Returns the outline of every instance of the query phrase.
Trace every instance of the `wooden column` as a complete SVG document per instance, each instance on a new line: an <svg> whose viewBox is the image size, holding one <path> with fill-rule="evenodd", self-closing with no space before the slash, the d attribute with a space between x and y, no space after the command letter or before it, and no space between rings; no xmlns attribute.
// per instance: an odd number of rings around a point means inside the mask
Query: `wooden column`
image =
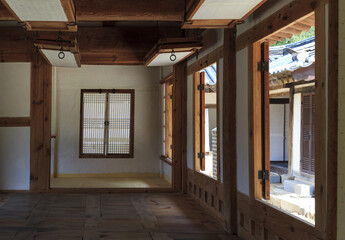
<svg viewBox="0 0 345 240"><path fill-rule="evenodd" d="M49 189L50 177L50 165L51 145L50 141L51 129L51 104L52 84L51 86L52 78L52 68L39 53L33 53L33 61L31 67L31 118L30 141L30 191L46 191Z"/></svg>
<svg viewBox="0 0 345 240"><path fill-rule="evenodd" d="M223 69L224 73L223 82L223 152L223 165L224 199L224 212L227 229L236 235L237 231L237 174L236 141L236 44L235 40L234 29L225 29L224 36L224 54L223 52L224 60Z"/></svg>
<svg viewBox="0 0 345 240"><path fill-rule="evenodd" d="M174 65L173 74L174 74L173 91L173 154L173 187L174 191L186 193L187 191L187 61L182 62Z"/></svg>
<svg viewBox="0 0 345 240"><path fill-rule="evenodd" d="M338 56L339 38L338 40L339 32L339 0L329 0L329 18L328 22L329 26L328 38L328 130L327 153L327 191L326 195L328 196L326 218L326 239L337 239L337 179L338 173L337 169L338 165L338 92Z"/></svg>

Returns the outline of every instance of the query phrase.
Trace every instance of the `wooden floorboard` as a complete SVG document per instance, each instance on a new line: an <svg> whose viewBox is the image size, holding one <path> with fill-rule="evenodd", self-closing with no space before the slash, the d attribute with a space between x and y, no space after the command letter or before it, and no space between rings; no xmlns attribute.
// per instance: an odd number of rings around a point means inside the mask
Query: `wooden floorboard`
<svg viewBox="0 0 345 240"><path fill-rule="evenodd" d="M0 194L0 240L8 239L15 240L57 240L78 240L118 239L149 240L218 240L227 239L231 240L240 239L226 233L216 219L209 215L203 210L190 198L185 195L176 194L134 193L92 193L88 194L76 193L13 193L9 194Z"/></svg>

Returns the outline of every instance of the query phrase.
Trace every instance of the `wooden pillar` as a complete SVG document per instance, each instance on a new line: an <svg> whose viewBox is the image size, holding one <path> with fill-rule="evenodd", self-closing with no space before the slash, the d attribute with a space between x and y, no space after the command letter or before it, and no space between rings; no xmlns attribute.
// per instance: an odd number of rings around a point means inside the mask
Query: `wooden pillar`
<svg viewBox="0 0 345 240"><path fill-rule="evenodd" d="M236 141L236 48L235 33L234 29L224 29L224 57L223 72L224 70L223 79L223 152L223 171L224 193L224 211L226 224L226 228L234 234L237 234L237 174Z"/></svg>
<svg viewBox="0 0 345 240"><path fill-rule="evenodd" d="M327 191L326 195L329 196L327 200L326 221L326 239L337 239L337 182L338 170L337 172L338 164L338 67L339 61L338 57L339 37L339 0L330 0L329 5L328 22L329 28L328 37L329 35L328 44L328 117L328 124L327 159Z"/></svg>
<svg viewBox="0 0 345 240"><path fill-rule="evenodd" d="M30 191L46 191L49 189L50 179L50 165L51 145L50 141L51 129L51 104L52 84L51 86L52 78L52 67L38 52L33 54L33 61L31 67L31 117L30 140Z"/></svg>
<svg viewBox="0 0 345 240"><path fill-rule="evenodd" d="M182 62L174 65L173 74L174 74L173 87L173 154L172 152L173 160L173 191L187 193L187 61Z"/></svg>

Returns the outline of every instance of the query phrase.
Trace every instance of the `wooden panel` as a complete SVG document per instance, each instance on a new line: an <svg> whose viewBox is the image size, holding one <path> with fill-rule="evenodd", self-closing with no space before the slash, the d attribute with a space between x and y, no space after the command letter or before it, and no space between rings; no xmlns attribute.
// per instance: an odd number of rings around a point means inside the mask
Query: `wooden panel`
<svg viewBox="0 0 345 240"><path fill-rule="evenodd" d="M30 117L0 117L0 127L23 127L30 126Z"/></svg>
<svg viewBox="0 0 345 240"><path fill-rule="evenodd" d="M261 40L268 37L278 31L288 27L296 21L302 18L306 18L312 12L322 4L324 0L295 0L290 3L270 16L240 35L237 39L237 51L238 51L244 48L248 45Z"/></svg>
<svg viewBox="0 0 345 240"><path fill-rule="evenodd" d="M33 46L31 38L28 37L27 41L25 41L25 37L24 30L20 27L2 27L0 30L1 34L0 35L0 62L31 62L31 54L33 50Z"/></svg>
<svg viewBox="0 0 345 240"><path fill-rule="evenodd" d="M202 29L217 28L229 28L229 25L234 21L232 20L225 19L223 20L192 20L185 22L182 26L183 29L193 29L198 28Z"/></svg>
<svg viewBox="0 0 345 240"><path fill-rule="evenodd" d="M74 22L75 20L75 8L73 0L60 0L61 4L63 8L67 18L69 22Z"/></svg>
<svg viewBox="0 0 345 240"><path fill-rule="evenodd" d="M50 171L50 153L51 117L51 94L52 68L40 54L34 54L31 72L31 119L30 142L30 191L46 191L49 189Z"/></svg>
<svg viewBox="0 0 345 240"><path fill-rule="evenodd" d="M183 21L185 2L182 0L167 0L163 1L159 0L150 1L134 0L130 1L114 0L102 0L101 2L97 0L78 0L76 6L77 10L77 17L78 21Z"/></svg>
<svg viewBox="0 0 345 240"><path fill-rule="evenodd" d="M238 193L239 214L243 220L242 219L243 225L239 224L239 235L245 239L254 240L281 239L288 239L303 240L307 239L312 240L323 240L321 232L312 226L299 220L291 215L289 215L267 205L263 202L252 199L242 193Z"/></svg>
<svg viewBox="0 0 345 240"><path fill-rule="evenodd" d="M223 84L223 120L222 118L223 126L223 167L224 197L224 213L227 229L236 235L237 231L237 165L236 142L236 68L236 45L234 35L234 29L226 29L224 33L224 43Z"/></svg>
<svg viewBox="0 0 345 240"><path fill-rule="evenodd" d="M223 184L201 173L196 172L188 168L188 195L190 196L199 203L201 207L205 209L219 220L224 225L224 191Z"/></svg>
<svg viewBox="0 0 345 240"><path fill-rule="evenodd" d="M177 192L185 192L187 187L186 184L187 155L186 157L187 149L187 127L186 129L187 121L187 82L186 77L187 61L182 62L174 65L173 72L174 75L173 88L173 147L172 156L174 164L173 167L173 189Z"/></svg>
<svg viewBox="0 0 345 240"><path fill-rule="evenodd" d="M0 21L15 21L17 20L11 13L4 5L0 0Z"/></svg>
<svg viewBox="0 0 345 240"><path fill-rule="evenodd" d="M77 27L76 25L65 22L59 22L41 21L37 21L33 22L27 22L28 30L31 31L68 31L75 32L77 31Z"/></svg>

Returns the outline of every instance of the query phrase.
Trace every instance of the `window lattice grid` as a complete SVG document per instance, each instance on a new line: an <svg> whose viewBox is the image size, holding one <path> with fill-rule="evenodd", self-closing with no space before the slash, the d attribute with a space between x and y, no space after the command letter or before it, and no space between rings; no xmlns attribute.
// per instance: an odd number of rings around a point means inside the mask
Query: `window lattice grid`
<svg viewBox="0 0 345 240"><path fill-rule="evenodd" d="M108 102L109 112L108 142L107 149L107 154L130 154L130 142L131 120L131 94L127 93L109 93L109 104Z"/></svg>
<svg viewBox="0 0 345 240"><path fill-rule="evenodd" d="M105 118L105 112L106 94L102 93L83 93L83 120L82 124L83 128L83 133L82 152L85 154L104 154L104 146L105 146L104 142L105 128L104 124Z"/></svg>

